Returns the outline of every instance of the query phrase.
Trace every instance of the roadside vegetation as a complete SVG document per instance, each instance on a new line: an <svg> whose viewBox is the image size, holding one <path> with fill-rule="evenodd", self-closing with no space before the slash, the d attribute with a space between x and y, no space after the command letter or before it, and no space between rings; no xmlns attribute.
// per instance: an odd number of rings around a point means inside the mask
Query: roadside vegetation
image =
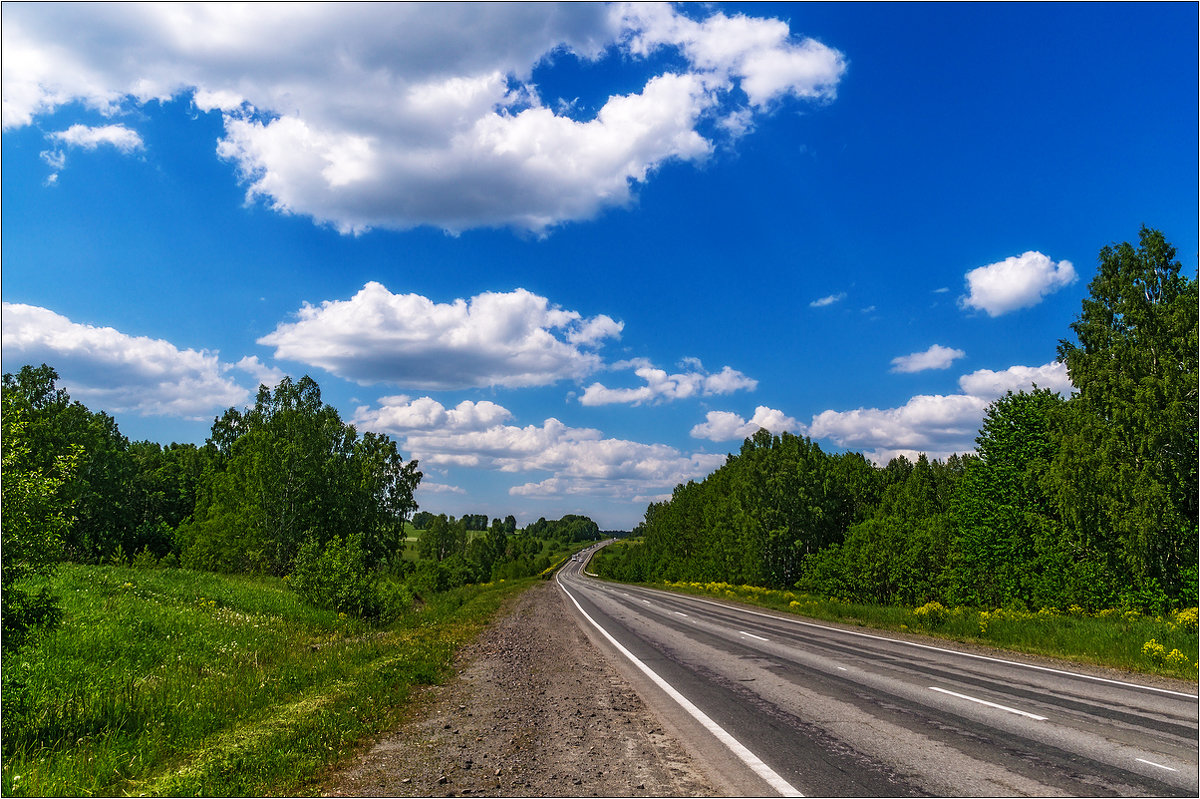
<svg viewBox="0 0 1200 799"><path fill-rule="evenodd" d="M1057 351L1076 390L1067 398L1043 388L1004 395L987 408L974 454L941 460L897 458L879 468L858 453L827 454L808 438L760 430L707 479L677 486L669 500L651 504L633 542L607 551L593 562L600 576L630 582L746 585L807 595L818 603L881 609L853 613L877 617L888 627L939 620L940 630L1050 654L1069 654L1196 679L1198 655L1194 621L1198 602L1198 407L1197 282L1184 276L1174 249L1157 231L1142 228L1140 243L1105 247L1079 316Z"/></svg>
<svg viewBox="0 0 1200 799"><path fill-rule="evenodd" d="M1016 608L982 610L960 606L948 608L934 601L917 607L871 604L804 593L717 582L676 582L644 583L657 588L749 604L800 615L805 618L896 632L917 634L1106 667L1197 682L1197 608L1187 608L1157 616L1113 608L1091 613L1076 605L1065 609L1043 608L1035 612ZM599 568L609 550L624 545L619 542L601 550L592 557L593 568Z"/></svg>
<svg viewBox="0 0 1200 799"><path fill-rule="evenodd" d="M35 645L5 657L3 794L13 796L147 794L156 795L253 795L298 793L316 773L353 752L358 743L394 725L405 714L413 688L446 679L454 651L478 633L505 599L529 586L530 579L464 586L434 595L383 624L309 606L278 577L216 574L188 570L66 565L56 570L49 586L62 601L62 623Z"/></svg>
<svg viewBox="0 0 1200 799"><path fill-rule="evenodd" d="M423 476L387 436L359 432L322 401L319 386L308 377L260 389L253 407L230 409L215 421L205 446L128 442L111 417L72 401L46 363L3 376L3 519L2 696L4 726L0 791L5 795L250 795L294 793L308 778L402 716L411 687L443 679L454 651L478 632L505 598L602 534L592 519L570 516L517 529L515 519L417 514L413 494Z"/></svg>

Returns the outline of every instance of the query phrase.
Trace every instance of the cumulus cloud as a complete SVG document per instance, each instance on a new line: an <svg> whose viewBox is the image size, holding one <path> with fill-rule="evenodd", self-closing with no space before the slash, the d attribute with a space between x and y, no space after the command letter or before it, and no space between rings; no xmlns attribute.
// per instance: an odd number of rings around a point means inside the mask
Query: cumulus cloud
<svg viewBox="0 0 1200 799"><path fill-rule="evenodd" d="M874 459L887 450L920 451L935 453L971 451L985 409L989 403L988 399L967 395L919 395L912 397L904 406L888 409L864 408L848 411L827 410L814 416L808 432L813 438L830 440L845 448L860 450Z"/></svg>
<svg viewBox="0 0 1200 799"><path fill-rule="evenodd" d="M464 400L454 407L449 409L430 397L411 399L405 395L382 397L377 408L359 407L351 420L357 425L372 431L397 435L418 431L450 431L459 432L484 430L512 418L511 411L493 402Z"/></svg>
<svg viewBox="0 0 1200 799"><path fill-rule="evenodd" d="M119 124L113 124L93 127L80 124L74 124L64 131L58 131L47 134L47 138L68 145L92 151L102 145L112 146L124 155L143 149L143 140L138 132Z"/></svg>
<svg viewBox="0 0 1200 799"><path fill-rule="evenodd" d="M775 434L785 432L804 433L805 426L781 411L764 406L758 406L749 422L736 413L721 411L711 411L706 414L706 421L693 427L689 434L694 438L708 439L715 442L735 440L741 440L751 436L760 429L766 429Z"/></svg>
<svg viewBox="0 0 1200 799"><path fill-rule="evenodd" d="M947 369L955 360L966 356L963 350L945 347L935 344L925 351L897 357L892 360L892 372L901 373L914 373L929 370Z"/></svg>
<svg viewBox="0 0 1200 799"><path fill-rule="evenodd" d="M451 411L426 397L416 400L398 397L383 399L379 410L360 408L354 419L360 428L403 436L403 446L424 465L436 467L471 467L506 473L549 472L551 477L511 489L514 495L578 493L627 498L647 489L668 490L676 484L705 475L725 460L724 456L682 453L673 447L605 437L598 429L569 427L556 418L548 418L540 425L517 426L500 423L512 417L507 410L488 402L463 402Z"/></svg>
<svg viewBox="0 0 1200 799"><path fill-rule="evenodd" d="M786 97L815 103L832 100L846 64L840 52L812 39L797 37L782 20L716 12L696 21L671 5L525 4L307 4L297 7L172 4L87 4L79 7L5 4L3 32L3 122L5 129L27 125L73 101L109 117L139 104L189 96L200 111L221 114L224 128L217 155L234 164L249 193L280 212L304 215L345 232L430 225L453 231L482 226L511 226L536 232L630 202L636 188L668 161L700 162L713 153L718 135L735 140ZM535 67L563 58L639 62L663 52L678 54L673 67L591 109L575 108L570 97L544 97L532 81Z"/></svg>
<svg viewBox="0 0 1200 799"><path fill-rule="evenodd" d="M246 403L251 393L226 375L235 365L220 362L217 351L181 349L164 340L124 334L114 328L75 323L64 316L39 306L3 303L3 350L5 361L36 364L43 362L53 365L71 396L94 408L112 412L133 412L143 415L161 415L197 419L230 406ZM262 366L242 359L235 367Z"/></svg>
<svg viewBox="0 0 1200 799"><path fill-rule="evenodd" d="M315 366L364 385L383 382L429 390L492 386L516 387L544 385L564 379L580 378L600 368L602 359L591 350L606 338L618 336L622 326L604 315L586 319L581 314L552 306L547 299L520 288L508 293L487 293L442 304L416 294L396 295L377 282L369 282L350 300L323 301L318 307L306 303L296 314L296 321L281 324L258 342L275 348L275 357Z"/></svg>
<svg viewBox="0 0 1200 799"><path fill-rule="evenodd" d="M1034 385L1068 395L1072 388L1064 365L1052 362L1038 367L1014 366L998 371L983 369L961 376L959 382L962 394L914 396L902 406L894 408L863 408L847 411L827 410L813 417L808 433L812 438L832 441L839 446L860 451L880 465L900 454L911 459L922 451L932 458L944 458L952 454L971 453L986 408L1007 391L1030 391Z"/></svg>
<svg viewBox="0 0 1200 799"><path fill-rule="evenodd" d="M758 381L726 365L717 373L707 373L697 359L686 359L685 365L690 366L692 371L670 374L643 361L634 362L636 375L645 381L645 385L634 388L609 388L598 382L587 387L580 399L581 405L596 406L610 404L631 404L636 405L666 402L697 396L724 395L741 390L755 390Z"/></svg>
<svg viewBox="0 0 1200 799"><path fill-rule="evenodd" d="M1028 251L1021 255L1007 258L1002 261L971 270L965 277L968 294L960 299L960 306L966 309L984 310L992 318L1020 309L1036 305L1047 295L1075 282L1078 277L1071 262L1064 260L1056 263L1040 252Z"/></svg>
<svg viewBox="0 0 1200 799"><path fill-rule="evenodd" d="M1069 377L1065 363L1052 362L1038 367L1020 366L1013 366L1001 371L982 369L960 377L959 385L964 393L991 399L999 398L1009 391L1016 393L1021 391L1030 392L1034 386L1056 392L1065 397L1069 396L1074 389Z"/></svg>
<svg viewBox="0 0 1200 799"><path fill-rule="evenodd" d="M844 292L826 296L810 302L810 307L816 308L829 306L844 299L846 295Z"/></svg>

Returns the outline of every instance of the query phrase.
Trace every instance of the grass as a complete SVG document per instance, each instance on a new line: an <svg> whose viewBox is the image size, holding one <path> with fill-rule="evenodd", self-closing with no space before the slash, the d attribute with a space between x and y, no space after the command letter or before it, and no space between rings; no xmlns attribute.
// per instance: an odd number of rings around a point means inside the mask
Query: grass
<svg viewBox="0 0 1200 799"><path fill-rule="evenodd" d="M720 582L666 582L655 586L690 594L713 596L790 612L810 618L901 632L915 632L956 641L981 644L1003 649L1197 682L1199 646L1195 608L1165 617L1148 616L1132 611L1107 610L1091 615L1078 608L1032 612L1009 609L982 611L966 608L945 608L934 602L918 608L870 605L752 586L735 586Z"/></svg>
<svg viewBox="0 0 1200 799"><path fill-rule="evenodd" d="M353 752L355 745L398 723L413 687L442 681L450 672L452 653L479 632L505 599L529 586L529 580L465 587L430 599L427 605L386 626L374 626L306 606L279 579L213 575L199 572L63 565L53 579L65 612L63 625L36 644L4 659L3 757L0 790L5 796L150 794L155 795L258 795L296 792L324 768Z"/></svg>

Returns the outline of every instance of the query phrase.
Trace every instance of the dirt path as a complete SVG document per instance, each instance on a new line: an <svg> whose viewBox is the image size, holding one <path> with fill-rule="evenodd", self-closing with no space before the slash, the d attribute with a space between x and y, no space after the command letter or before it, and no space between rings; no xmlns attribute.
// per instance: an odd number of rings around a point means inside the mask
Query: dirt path
<svg viewBox="0 0 1200 799"><path fill-rule="evenodd" d="M329 796L471 796L711 796L717 791L677 741L665 732L625 680L612 670L580 630L554 583L543 583L521 594L512 608L459 655L457 679L422 693L414 719L379 742L357 764L330 777L322 791Z"/></svg>

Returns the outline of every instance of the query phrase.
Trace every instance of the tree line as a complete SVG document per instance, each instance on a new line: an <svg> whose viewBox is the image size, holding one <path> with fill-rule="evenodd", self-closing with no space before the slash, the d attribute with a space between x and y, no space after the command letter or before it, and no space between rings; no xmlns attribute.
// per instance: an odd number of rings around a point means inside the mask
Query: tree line
<svg viewBox="0 0 1200 799"><path fill-rule="evenodd" d="M128 441L109 414L88 409L56 385L59 376L50 365L26 366L3 377L2 610L4 650L19 647L32 631L54 625L59 611L45 579L57 561L172 566L219 572L243 572L285 576L309 602L360 615L386 615L412 595L495 578L534 575L549 566L549 551L560 545L599 537L595 524L583 516L535 523L535 533L518 537L514 516L488 524L486 515L471 514L457 521L426 513L415 560L405 557L409 523L418 509L413 495L422 477L415 460L404 461L390 437L358 431L322 400L319 384L309 377L283 379L274 389L261 385L252 407L230 408L214 421L205 445ZM386 588L380 581L385 575L403 585Z"/></svg>
<svg viewBox="0 0 1200 799"><path fill-rule="evenodd" d="M1159 232L1142 227L1139 245L1105 246L1070 340L1061 341L1057 350L1076 390L1068 399L1043 388L1007 394L988 407L972 454L940 460L897 458L878 468L857 453L829 454L807 438L760 430L708 478L676 487L670 500L650 505L639 529L640 543L620 547L596 561L600 573L620 579L720 581L786 588L874 603L916 605L931 601L982 607L1133 607L1154 612L1197 605L1198 392L1197 282L1182 275L1174 249Z"/></svg>

